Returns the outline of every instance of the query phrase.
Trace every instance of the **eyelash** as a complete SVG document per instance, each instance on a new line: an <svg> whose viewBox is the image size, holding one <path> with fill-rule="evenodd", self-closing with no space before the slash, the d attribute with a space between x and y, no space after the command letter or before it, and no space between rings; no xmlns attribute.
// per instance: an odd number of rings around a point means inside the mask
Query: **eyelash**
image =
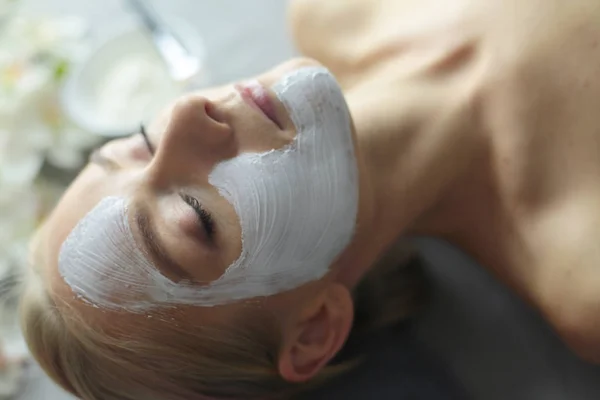
<svg viewBox="0 0 600 400"><path fill-rule="evenodd" d="M196 198L193 197L186 194L181 193L180 196L184 202L186 202L195 212L198 217L199 221L206 233L208 238L212 240L214 236L215 226L213 219L210 213L205 210ZM153 157L155 153L154 148L150 141L144 126L143 123L140 127L140 132L143 137L148 150Z"/></svg>
<svg viewBox="0 0 600 400"><path fill-rule="evenodd" d="M196 198L193 197L186 194L180 194L181 197L195 212L209 239L214 239L215 225L213 219L210 213L205 210Z"/></svg>
<svg viewBox="0 0 600 400"><path fill-rule="evenodd" d="M146 131L145 126L146 125L142 124L140 126L140 134L141 134L148 149L151 155L154 156L155 152L155 150L152 144Z"/></svg>

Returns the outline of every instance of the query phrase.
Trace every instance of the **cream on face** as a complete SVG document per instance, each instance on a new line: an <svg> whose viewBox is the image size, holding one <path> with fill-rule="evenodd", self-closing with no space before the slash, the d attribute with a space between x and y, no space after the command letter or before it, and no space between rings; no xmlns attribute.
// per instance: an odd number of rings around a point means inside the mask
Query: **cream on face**
<svg viewBox="0 0 600 400"><path fill-rule="evenodd" d="M325 275L336 258L349 243L354 231L358 206L358 176L351 132L351 120L342 92L332 75L325 68L309 67L290 72L274 85L273 89L288 111L297 131L296 139L286 147L264 153L245 153L216 165L208 180L235 209L242 229L242 250L239 257L220 278L206 285L184 282L175 283L162 275L136 243L130 227L127 198L106 197L79 222L62 246L59 257L59 270L64 279L79 297L98 307L136 312L143 312L155 307L182 304L202 306L212 306L260 296L267 296L295 288Z"/></svg>

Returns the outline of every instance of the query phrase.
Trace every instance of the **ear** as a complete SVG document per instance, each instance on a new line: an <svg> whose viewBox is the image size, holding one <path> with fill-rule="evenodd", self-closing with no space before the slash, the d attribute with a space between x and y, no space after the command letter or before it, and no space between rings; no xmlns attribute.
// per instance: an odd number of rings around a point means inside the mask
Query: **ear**
<svg viewBox="0 0 600 400"><path fill-rule="evenodd" d="M354 315L352 298L349 289L338 283L331 283L301 311L300 316L289 329L284 332L284 341L279 360L279 372L284 379L291 382L300 382L307 381L319 372L336 354L344 344L349 334L352 324Z"/></svg>

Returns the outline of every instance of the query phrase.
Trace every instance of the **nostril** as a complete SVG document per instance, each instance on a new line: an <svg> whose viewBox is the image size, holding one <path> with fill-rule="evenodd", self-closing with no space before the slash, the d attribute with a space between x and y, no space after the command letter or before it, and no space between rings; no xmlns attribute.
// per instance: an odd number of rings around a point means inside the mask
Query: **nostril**
<svg viewBox="0 0 600 400"><path fill-rule="evenodd" d="M205 114L204 119L205 117L209 121L209 125L213 127L215 133L218 132L219 134L218 136L223 138L232 135L232 130L229 124L229 119L227 118L227 114L224 110L220 109L218 105L206 99L205 98L202 106Z"/></svg>
<svg viewBox="0 0 600 400"><path fill-rule="evenodd" d="M207 115L212 118L212 108L213 108L211 104L208 101L204 103L204 109Z"/></svg>
<svg viewBox="0 0 600 400"><path fill-rule="evenodd" d="M208 117L219 123L223 123L225 122L215 106L210 101L206 101L204 104L204 111Z"/></svg>

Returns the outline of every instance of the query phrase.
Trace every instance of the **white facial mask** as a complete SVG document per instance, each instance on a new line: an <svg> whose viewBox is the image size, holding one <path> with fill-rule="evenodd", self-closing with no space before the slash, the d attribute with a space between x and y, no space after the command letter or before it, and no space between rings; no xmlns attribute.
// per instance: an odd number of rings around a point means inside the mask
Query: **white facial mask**
<svg viewBox="0 0 600 400"><path fill-rule="evenodd" d="M358 207L358 176L351 132L351 119L341 90L332 75L324 68L310 67L292 71L272 88L286 107L297 129L297 136L288 147L259 154L246 153L216 165L208 180L233 206L239 218L242 230L242 253L220 278L206 285L183 282L175 283L159 273L136 243L129 225L126 199L110 197L100 202L76 227L62 246L59 261L60 273L76 294L96 306L138 312L161 306L182 304L210 306L261 296L267 296L289 290L324 276L331 265L349 243L353 235Z"/></svg>

